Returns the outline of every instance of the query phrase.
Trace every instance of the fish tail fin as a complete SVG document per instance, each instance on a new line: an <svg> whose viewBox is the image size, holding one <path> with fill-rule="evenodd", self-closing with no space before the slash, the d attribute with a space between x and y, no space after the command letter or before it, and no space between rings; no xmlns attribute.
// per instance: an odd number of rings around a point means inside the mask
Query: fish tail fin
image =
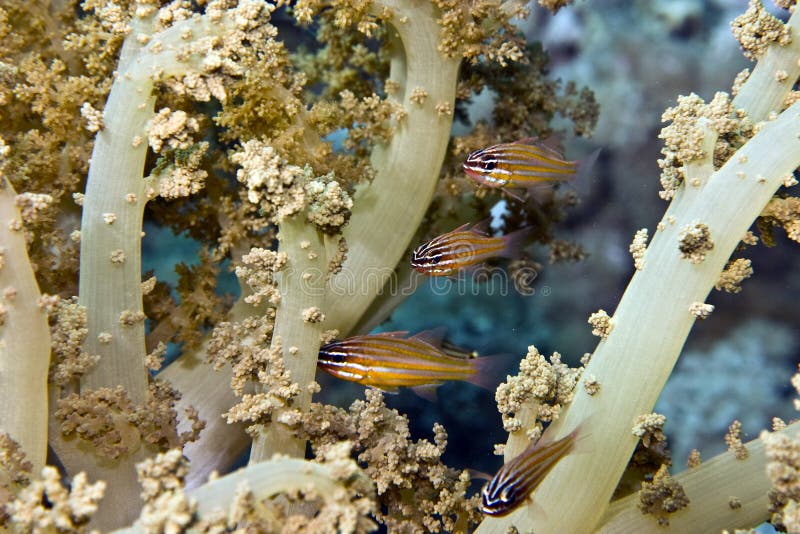
<svg viewBox="0 0 800 534"><path fill-rule="evenodd" d="M602 149L598 148L587 156L577 162L576 171L574 177L574 182L579 183L588 182L590 176L593 168L595 165Z"/></svg>
<svg viewBox="0 0 800 534"><path fill-rule="evenodd" d="M601 152L603 148L597 148L589 154L589 155L578 161L577 166L577 170L576 177L580 178L590 171L594 167Z"/></svg>
<svg viewBox="0 0 800 534"><path fill-rule="evenodd" d="M584 454L591 453L593 450L592 440L591 439L592 433L590 429L596 423L599 418L597 414L593 413L576 426L574 430L569 434L572 436L573 442L571 453L574 454Z"/></svg>
<svg viewBox="0 0 800 534"><path fill-rule="evenodd" d="M553 434L546 432L536 443L536 447L547 447L555 445L559 443L565 443L569 446L564 449L564 455L571 454L583 454L592 452L591 438L592 432L588 430L595 424L598 417L596 413L593 413L576 426L571 432L558 438L554 438Z"/></svg>
<svg viewBox="0 0 800 534"><path fill-rule="evenodd" d="M466 381L481 388L493 391L504 380L506 375L511 368L509 355L492 355L473 358L469 360L470 364L475 372Z"/></svg>
<svg viewBox="0 0 800 534"><path fill-rule="evenodd" d="M511 232L503 237L505 245L499 256L506 258L515 259L519 258L524 247L526 246L528 239L533 231L533 227L529 226Z"/></svg>

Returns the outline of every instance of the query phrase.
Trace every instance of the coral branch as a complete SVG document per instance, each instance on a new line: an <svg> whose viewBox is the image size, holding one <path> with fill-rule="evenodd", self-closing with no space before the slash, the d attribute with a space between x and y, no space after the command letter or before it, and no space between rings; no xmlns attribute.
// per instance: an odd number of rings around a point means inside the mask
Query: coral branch
<svg viewBox="0 0 800 534"><path fill-rule="evenodd" d="M251 514L256 526L268 519L268 514L260 515L264 510L248 509L253 504L266 502L277 496L304 494L321 499L331 509L326 518L331 522L323 527L332 531L362 532L369 520L358 516L369 510L364 505L364 498L373 498L374 489L373 484L352 460L341 458L333 458L323 464L297 459L277 458L272 460L252 465L209 483L188 493L197 519L212 525L216 522L218 527L239 522L245 523ZM116 534L128 534L150 532L140 521L131 527L115 531Z"/></svg>
<svg viewBox="0 0 800 534"><path fill-rule="evenodd" d="M203 48L253 24L249 17L234 13L214 13L181 21L154 36L149 36L155 16L143 10L143 17L131 21L132 30L123 45L118 72L104 109L104 128L98 134L95 142L83 205L81 232L80 281L79 303L87 308L89 333L84 346L85 353L101 355L98 364L82 377L81 389L96 390L103 387L122 386L129 399L136 405L144 405L148 392L141 284L141 231L145 202L154 196L143 176L148 144L140 142L147 137L148 123L154 116L154 84L159 79L183 76L193 71L208 72L213 69L206 64L215 54L201 54ZM113 489L96 518L97 524L105 528L132 520L138 508L138 489L132 462L143 455L143 450L110 465L74 447L63 447L59 454L69 471L88 470L92 475L106 480ZM265 8L263 2L242 3L241 9L256 13Z"/></svg>
<svg viewBox="0 0 800 534"><path fill-rule="evenodd" d="M176 409L180 421L179 430L188 430L187 422L184 416L186 408L192 406L198 410L199 417L206 422L206 426L200 434L199 439L184 445L183 453L189 460L189 472L186 478L186 488L193 488L204 483L213 471L227 472L250 444L250 437L246 434L244 424L229 425L220 415L236 403L237 399L230 387L231 369L229 365L217 371L204 361L208 336L203 342L196 350L184 352L179 360L166 368L159 376L181 392L182 396L176 404ZM253 308L240 299L231 312L229 320L235 321L242 317L245 308Z"/></svg>
<svg viewBox="0 0 800 534"><path fill-rule="evenodd" d="M251 464L271 458L273 454L280 453L302 458L305 454L305 440L294 437L293 432L285 426L284 418L292 411L307 412L311 399L310 386L314 378L322 328L321 321L311 319L306 315L309 309L325 309L326 255L322 236L315 226L305 221L305 213L291 218L287 217L281 224L279 252L287 254L288 264L280 273L279 288L282 300L278 307L273 335L272 348L282 350L284 364L292 381L300 386L299 394L292 398L291 404L277 410L271 415L272 421L254 440L250 460Z"/></svg>
<svg viewBox="0 0 800 534"><path fill-rule="evenodd" d="M0 387L0 433L7 434L18 443L33 467L30 471L38 473L44 466L47 449L47 379L50 356L50 334L45 311L40 304L40 292L27 254L24 234L21 230L21 215L15 204L15 192L10 184L0 175L0 272Z"/></svg>
<svg viewBox="0 0 800 534"><path fill-rule="evenodd" d="M741 108L747 110L748 115L753 122L758 122L764 120L784 103L792 90L794 81L800 76L800 65L797 60L800 55L800 40L797 35L800 27L800 15L796 10L785 25L791 38L788 44L784 46L774 45L769 47L760 59L745 83L739 91L733 102L735 109Z"/></svg>
<svg viewBox="0 0 800 534"><path fill-rule="evenodd" d="M338 297L330 303L327 312L331 321L330 328L336 328L343 334L350 332L377 294L391 277L429 205L444 157L452 122L452 113L438 113L436 109L453 109L459 60L443 57L438 50L440 29L436 22L437 12L432 3L385 0L374 4L376 8L389 8L392 13L389 23L396 29L401 46L392 46L390 78L399 84L398 98L408 112L387 146L377 145L373 150L371 160L377 174L370 185L361 187L354 196L354 208L350 222L343 232L349 247L348 258L341 273L332 278L331 284ZM429 94L422 105L413 104L410 99L416 87L422 87Z"/></svg>
<svg viewBox="0 0 800 534"><path fill-rule="evenodd" d="M123 385L134 402L144 403L147 389L147 378L144 366L144 328L141 291L140 243L145 197L143 174L147 144L132 145L135 137L144 137L146 124L153 114L154 99L151 95L153 82L148 75L138 79L122 75L115 81L105 107L105 127L96 137L83 206L81 230L80 304L87 309L89 334L83 347L87 353L101 355L98 364L82 378L82 386L89 388ZM119 64L124 65L140 53L140 45L133 37L126 39ZM125 312L136 315L138 320L126 323L122 318ZM111 334L111 343L103 343L98 338L101 333ZM136 195L137 203L126 202L126 196L131 193ZM112 224L107 223L104 214L114 214L115 219ZM109 291L109 287L129 288L125 292Z"/></svg>
<svg viewBox="0 0 800 534"><path fill-rule="evenodd" d="M87 308L89 333L85 347L87 352L101 355L100 361L83 379L82 386L92 388L122 384L135 404L143 402L146 395L146 382L143 314L142 309L140 252L141 226L145 203L156 191L148 191L143 175L147 145L141 141L146 135L147 124L153 118L155 98L152 94L155 81L167 77L180 77L203 66L204 58L191 48L191 44L220 38L237 28L239 23L233 13L222 16L202 16L180 22L153 37L152 44L143 49L137 37L142 28L150 24L149 19L132 21L134 29L123 45L119 72L104 108L105 126L96 138L83 206L81 236L80 303ZM111 342L102 343L98 338L99 333L111 334ZM126 292L107 291L107 287L126 287ZM194 41L185 39L186 35L193 36Z"/></svg>
<svg viewBox="0 0 800 534"><path fill-rule="evenodd" d="M690 502L688 507L669 516L670 529L679 532L713 532L727 529L748 528L769 518L767 494L772 485L766 473L767 459L765 455L765 445L762 439L755 439L745 444L748 454L747 459L741 460L728 451L673 477L683 488ZM622 532L645 532L659 528L653 517L643 514L638 507L638 495L634 494L612 503L601 521L599 532L607 533ZM800 430L800 423L795 423L775 433L794 437Z"/></svg>

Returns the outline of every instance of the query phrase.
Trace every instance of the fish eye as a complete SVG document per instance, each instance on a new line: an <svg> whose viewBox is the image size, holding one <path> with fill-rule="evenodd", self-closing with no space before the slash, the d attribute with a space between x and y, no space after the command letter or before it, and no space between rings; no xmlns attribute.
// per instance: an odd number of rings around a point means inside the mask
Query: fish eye
<svg viewBox="0 0 800 534"><path fill-rule="evenodd" d="M503 488L500 493L499 498L502 502L506 503L510 502L515 499L516 495L515 488L512 484Z"/></svg>
<svg viewBox="0 0 800 534"><path fill-rule="evenodd" d="M483 162L483 163L485 170L491 171L495 169L497 164L496 160L492 159L488 159Z"/></svg>
<svg viewBox="0 0 800 534"><path fill-rule="evenodd" d="M430 258L430 262L434 264L438 264L442 259L442 254L440 253L439 253L432 255Z"/></svg>
<svg viewBox="0 0 800 534"><path fill-rule="evenodd" d="M337 363L342 363L346 360L346 355L340 352L335 351L331 350L326 350L323 348L322 352L325 358L332 362Z"/></svg>
<svg viewBox="0 0 800 534"><path fill-rule="evenodd" d="M427 251L428 245L426 244L422 244L412 251L412 255L411 260L412 264L418 264L423 263Z"/></svg>

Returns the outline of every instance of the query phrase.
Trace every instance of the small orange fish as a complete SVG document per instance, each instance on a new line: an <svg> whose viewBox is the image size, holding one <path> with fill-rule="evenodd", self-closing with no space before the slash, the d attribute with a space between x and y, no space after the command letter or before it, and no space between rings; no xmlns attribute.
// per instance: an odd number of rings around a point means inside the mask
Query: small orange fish
<svg viewBox="0 0 800 534"><path fill-rule="evenodd" d="M463 358L447 354L441 348L441 333L437 330L423 332L407 338L408 332L402 331L356 336L341 340L336 340L320 348L317 366L335 377L394 393L398 391L398 387L411 387L422 397L432 397L433 389L446 381L457 380L466 381L491 390L494 386L483 371L488 362L493 361L491 357Z"/></svg>
<svg viewBox="0 0 800 534"><path fill-rule="evenodd" d="M484 514L495 516L503 516L510 513L528 499L529 495L538 487L552 468L564 457L574 449L580 427L566 436L556 441L543 443L541 439L527 447L523 452L501 467L492 479L482 488L481 493L482 502L481 509Z"/></svg>
<svg viewBox="0 0 800 534"><path fill-rule="evenodd" d="M534 138L526 138L510 143L498 144L470 153L463 164L464 172L474 181L481 185L491 188L529 188L545 182L562 181L574 178L580 169L589 167L597 157L598 151L594 152L587 160L582 162L566 160L561 151L548 145L548 141L541 141Z"/></svg>
<svg viewBox="0 0 800 534"><path fill-rule="evenodd" d="M459 270L477 266L491 258L498 257L512 258L517 257L525 239L530 232L530 228L524 228L513 232L505 236L493 237L487 234L484 229L487 223L480 223L471 227L468 222L451 231L436 237L430 241L419 246L412 253L411 264L413 268L419 272L433 276L451 276L456 274Z"/></svg>

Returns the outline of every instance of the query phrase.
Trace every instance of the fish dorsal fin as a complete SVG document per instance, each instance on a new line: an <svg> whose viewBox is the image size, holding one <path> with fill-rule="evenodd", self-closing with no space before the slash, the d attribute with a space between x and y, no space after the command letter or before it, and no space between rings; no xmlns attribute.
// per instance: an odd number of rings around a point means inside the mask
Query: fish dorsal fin
<svg viewBox="0 0 800 534"><path fill-rule="evenodd" d="M491 233L490 222L491 224L491 218L487 218L473 225L470 230L474 233L483 236L489 236Z"/></svg>
<svg viewBox="0 0 800 534"><path fill-rule="evenodd" d="M514 144L537 145L543 141L539 137L531 136L532 137L527 137L519 139L511 143Z"/></svg>
<svg viewBox="0 0 800 534"><path fill-rule="evenodd" d="M370 335L376 336L396 338L403 338L408 335L409 331L391 331L387 332L381 332Z"/></svg>
<svg viewBox="0 0 800 534"><path fill-rule="evenodd" d="M466 231L470 225L472 223L468 222L466 223L465 223L450 231L452 232L450 233L455 232Z"/></svg>
<svg viewBox="0 0 800 534"><path fill-rule="evenodd" d="M557 149L549 146L543 145L536 145L546 156L556 160L565 160L563 149Z"/></svg>
<svg viewBox="0 0 800 534"><path fill-rule="evenodd" d="M411 337L414 339L425 342L437 348L441 346L442 342L447 330L444 326L419 332Z"/></svg>
<svg viewBox="0 0 800 534"><path fill-rule="evenodd" d="M513 144L523 144L537 147L548 156L555 159L564 160L564 150L562 140L560 135L554 134L545 139L534 137L525 138L514 142Z"/></svg>

